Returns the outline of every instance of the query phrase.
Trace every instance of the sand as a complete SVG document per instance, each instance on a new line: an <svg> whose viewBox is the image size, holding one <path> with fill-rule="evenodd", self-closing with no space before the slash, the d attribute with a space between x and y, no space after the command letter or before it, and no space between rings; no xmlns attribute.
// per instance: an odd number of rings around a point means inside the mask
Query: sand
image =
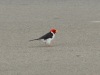
<svg viewBox="0 0 100 75"><path fill-rule="evenodd" d="M47 0L0 0L0 75L100 75L100 5L100 1L98 0ZM56 28L59 32L57 33L55 38L51 45L53 46L49 47L45 45L45 44L40 41L29 42L29 40L37 38L44 34L48 32L51 28Z"/></svg>

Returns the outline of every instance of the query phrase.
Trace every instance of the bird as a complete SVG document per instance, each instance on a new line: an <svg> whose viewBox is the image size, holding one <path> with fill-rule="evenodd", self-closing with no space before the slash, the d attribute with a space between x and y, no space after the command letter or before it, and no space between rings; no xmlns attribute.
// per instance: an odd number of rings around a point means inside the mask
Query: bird
<svg viewBox="0 0 100 75"><path fill-rule="evenodd" d="M30 40L29 41L41 40L42 41L46 43L44 44L50 45L52 40L55 38L55 34L59 31L53 28L51 29L50 30L50 31L44 35L36 39Z"/></svg>

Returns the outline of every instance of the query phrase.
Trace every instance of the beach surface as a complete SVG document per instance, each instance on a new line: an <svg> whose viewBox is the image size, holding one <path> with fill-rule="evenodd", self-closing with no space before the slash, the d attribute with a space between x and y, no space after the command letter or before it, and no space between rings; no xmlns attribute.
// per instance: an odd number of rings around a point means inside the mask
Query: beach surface
<svg viewBox="0 0 100 75"><path fill-rule="evenodd" d="M98 0L0 0L0 75L100 75L100 1ZM56 28L58 31L55 38L50 47L46 46L43 42L39 41L37 41L29 42L29 40L35 39L39 37L48 32L52 28Z"/></svg>

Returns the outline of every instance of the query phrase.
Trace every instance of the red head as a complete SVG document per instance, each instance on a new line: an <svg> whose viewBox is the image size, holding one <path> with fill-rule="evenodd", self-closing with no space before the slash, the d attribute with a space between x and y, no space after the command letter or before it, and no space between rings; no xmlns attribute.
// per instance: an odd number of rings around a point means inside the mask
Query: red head
<svg viewBox="0 0 100 75"><path fill-rule="evenodd" d="M49 31L55 33L53 34L57 33L57 30L56 29L52 29Z"/></svg>

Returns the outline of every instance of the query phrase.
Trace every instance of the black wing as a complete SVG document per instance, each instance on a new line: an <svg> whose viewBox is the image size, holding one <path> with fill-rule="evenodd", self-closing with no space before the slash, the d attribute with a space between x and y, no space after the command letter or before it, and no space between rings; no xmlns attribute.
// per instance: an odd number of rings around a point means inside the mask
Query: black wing
<svg viewBox="0 0 100 75"><path fill-rule="evenodd" d="M38 40L42 39L46 40L46 39L54 37L52 36L54 35L50 32L48 32L48 33L44 35L39 38L38 39Z"/></svg>

